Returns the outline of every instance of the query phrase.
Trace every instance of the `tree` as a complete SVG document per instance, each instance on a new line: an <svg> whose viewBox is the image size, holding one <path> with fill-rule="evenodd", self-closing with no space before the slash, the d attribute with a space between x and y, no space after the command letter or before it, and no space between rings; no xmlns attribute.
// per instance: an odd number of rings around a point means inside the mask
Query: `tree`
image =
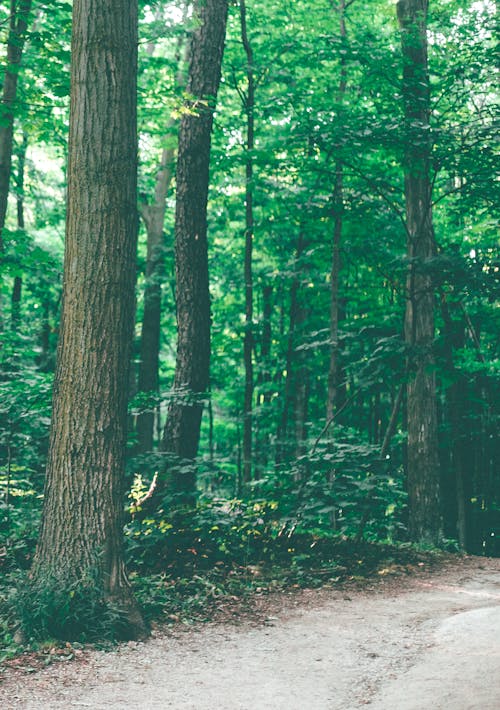
<svg viewBox="0 0 500 710"><path fill-rule="evenodd" d="M215 105L221 74L228 5L226 0L199 0L195 6L195 16L199 24L193 34L190 55L189 78L187 88L188 101L181 120L178 143L175 233L177 321L178 327L177 351L173 398L169 406L162 442L163 451L182 460L193 461L197 455L204 398L209 385L210 343L210 307L207 236L207 208L211 135ZM171 491L193 497L195 489L195 475L193 467L171 466L168 479Z"/></svg>
<svg viewBox="0 0 500 710"><path fill-rule="evenodd" d="M434 288L431 267L436 251L431 202L430 153L431 149L429 123L430 99L427 59L427 0L399 0L397 7L403 58L403 95L405 114L405 185L408 270L405 322L405 338L409 355L407 398L408 435L407 454L407 484L409 500L409 533L412 540L438 544L442 535L440 505L436 386L433 349L435 327L434 322Z"/></svg>
<svg viewBox="0 0 500 710"><path fill-rule="evenodd" d="M176 143L174 131L179 121L174 113L167 120L162 141L163 145L155 179L153 199L147 203L142 202L140 206L141 215L146 228L147 242L143 314L141 327L140 356L138 374L138 391L159 397L159 368L161 333L162 290L165 268L165 237L164 226L168 194L170 190L175 168ZM144 411L138 415L136 425L138 444L138 452L145 453L153 449L155 416L155 403L149 402ZM185 66L187 66L189 45L184 34L178 37L175 55L177 67L175 78L176 90L185 89ZM188 4L186 4L183 14L184 24L187 19ZM148 55L154 52L154 43L148 47Z"/></svg>
<svg viewBox="0 0 500 710"><path fill-rule="evenodd" d="M137 148L136 125L137 3L133 0L75 0L73 12L71 103L68 176L68 199L62 316L55 383L50 446L46 477L43 521L32 571L32 588L42 599L59 600L71 590L84 606L88 587L104 606L109 603L118 608L120 628L114 632L131 638L144 633L144 625L136 607L124 569L122 550L122 520L129 356L134 310L135 256L137 224L136 191ZM88 609L78 620L84 631L95 622ZM46 615L58 615L55 601L47 602Z"/></svg>
<svg viewBox="0 0 500 710"><path fill-rule="evenodd" d="M0 253L3 248L3 241L2 234L5 224L7 209L12 160L14 125L15 106L17 91L19 69L28 25L28 20L32 5L31 0L11 0L10 5L9 30L7 45L7 65L4 77L0 119Z"/></svg>
<svg viewBox="0 0 500 710"><path fill-rule="evenodd" d="M330 279L330 350L326 414L327 420L332 419L337 404L340 376L339 351L339 297L340 261L342 233L344 189L343 190L344 174L342 161L337 158L335 166L335 176L332 200L334 224L333 228L332 261ZM347 86L346 48L341 46L340 61L340 76L337 91L337 102L341 113ZM342 44L346 44L345 0L339 0L337 11L339 18L339 33Z"/></svg>
<svg viewBox="0 0 500 710"><path fill-rule="evenodd" d="M247 483L252 479L252 445L253 433L252 416L254 393L253 354L254 343L253 330L253 278L252 267L254 228L253 189L253 154L255 142L254 136L255 132L254 122L255 84L252 47L249 39L247 27L247 10L245 0L240 0L241 37L246 56L247 64L246 70L247 78L247 88L246 95L242 95L246 117L245 195L245 251L244 262L245 308L244 359L245 375L243 438L243 480Z"/></svg>

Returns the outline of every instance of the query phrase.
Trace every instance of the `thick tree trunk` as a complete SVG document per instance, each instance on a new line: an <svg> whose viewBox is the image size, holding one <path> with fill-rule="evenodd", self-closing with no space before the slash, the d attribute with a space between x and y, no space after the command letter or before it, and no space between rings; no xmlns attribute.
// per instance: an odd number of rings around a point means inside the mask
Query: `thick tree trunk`
<svg viewBox="0 0 500 710"><path fill-rule="evenodd" d="M133 0L75 0L73 8L68 194L62 316L55 381L52 425L45 491L43 520L33 571L35 586L79 584L91 575L106 598L121 608L129 623L123 634L132 637L144 632L144 626L135 605L125 573L122 552L122 521L130 345L134 318L135 259L137 226L136 179L137 157L136 111L137 1Z"/></svg>
<svg viewBox="0 0 500 710"><path fill-rule="evenodd" d="M253 209L253 165L255 85L253 67L253 54L247 31L246 8L245 0L240 0L241 35L247 61L247 93L245 99L245 108L247 124L245 167L245 248L244 267L245 301L244 365L245 369L244 418L243 453L243 479L247 484L252 478L252 417L254 388L253 357L254 338L253 333L253 275L252 271L254 222Z"/></svg>
<svg viewBox="0 0 500 710"><path fill-rule="evenodd" d="M433 350L434 332L434 287L427 263L435 256L435 242L432 218L430 168L429 91L426 26L427 0L398 0L397 11L400 26L404 66L403 73L403 91L406 125L405 182L407 245L409 268L407 283L407 302L405 318L405 336L409 358L407 396L408 438L407 463L407 484L409 500L409 533L412 540L437 544L442 536L442 528L440 507L436 391Z"/></svg>
<svg viewBox="0 0 500 710"><path fill-rule="evenodd" d="M5 224L7 209L11 169L12 159L15 104L17 93L18 76L32 2L28 0L10 0L10 19L7 49L7 64L3 84L3 90L0 113L0 253L3 249L3 240L2 235Z"/></svg>
<svg viewBox="0 0 500 710"><path fill-rule="evenodd" d="M220 80L228 5L227 0L198 0L195 6L195 15L200 19L191 43L189 77L187 89L190 110L183 114L178 141L176 217L176 291L178 334L174 395L169 407L162 443L163 450L180 460L193 461L197 455L204 398L209 386L210 338L210 308L207 236L207 207L211 134L216 98ZM191 499L195 495L196 479L194 467L170 465L166 483L171 492L181 494Z"/></svg>

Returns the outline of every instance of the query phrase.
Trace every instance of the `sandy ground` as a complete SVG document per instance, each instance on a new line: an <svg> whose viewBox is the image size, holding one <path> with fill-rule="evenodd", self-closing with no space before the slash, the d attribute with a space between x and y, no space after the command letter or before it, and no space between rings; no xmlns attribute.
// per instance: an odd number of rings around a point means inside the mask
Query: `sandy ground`
<svg viewBox="0 0 500 710"><path fill-rule="evenodd" d="M355 589L308 591L292 596L280 595L267 602L268 618L258 624L249 619L240 626L215 624L184 632L178 629L160 634L145 643L127 644L110 653L91 651L72 662L54 664L36 674L9 673L0 687L0 706L4 709L54 710L75 708L149 710L170 708L183 710L352 710L369 706L373 710L500 710L500 559L470 558L438 572L410 577L404 576L361 590Z"/></svg>

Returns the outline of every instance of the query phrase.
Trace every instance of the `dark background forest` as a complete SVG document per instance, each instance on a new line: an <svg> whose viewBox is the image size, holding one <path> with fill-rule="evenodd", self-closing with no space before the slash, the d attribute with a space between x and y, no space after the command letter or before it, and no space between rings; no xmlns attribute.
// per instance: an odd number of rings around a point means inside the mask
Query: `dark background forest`
<svg viewBox="0 0 500 710"><path fill-rule="evenodd" d="M498 438L500 387L500 339L498 226L496 26L499 6L491 0L433 0L428 4L411 0L349 0L208 2L205 15L195 2L139 2L137 211L136 308L128 390L128 434L124 480L125 556L133 585L146 614L170 613L232 587L229 570L247 580L258 563L280 563L288 584L338 576L351 557L364 561L371 542L416 555L409 542L495 556L500 554L500 448ZM70 82L71 3L49 5L18 0L0 6L2 104L0 118L1 345L0 356L0 567L6 578L4 598L33 561L42 511L63 284ZM202 178L206 168L209 187L205 221ZM99 271L85 286L90 295L99 290ZM2 629L8 645L14 632L8 619ZM217 67L224 46L220 87ZM43 632L64 636L60 626Z"/></svg>

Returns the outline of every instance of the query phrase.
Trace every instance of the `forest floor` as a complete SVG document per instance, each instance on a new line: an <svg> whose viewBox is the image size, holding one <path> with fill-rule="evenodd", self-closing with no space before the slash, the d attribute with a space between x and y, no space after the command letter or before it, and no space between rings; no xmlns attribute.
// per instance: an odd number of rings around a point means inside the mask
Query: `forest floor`
<svg viewBox="0 0 500 710"><path fill-rule="evenodd" d="M74 660L51 663L42 670L24 665L4 671L0 692L0 706L4 709L49 710L91 707L95 710L152 710L170 708L181 710L353 710L368 706L373 710L500 710L500 559L466 557L430 570L422 568L410 574L395 570L380 571L377 581L351 582L338 587L254 596L244 609L235 604L224 609L220 619L201 625L158 628L148 642L123 644L108 652L86 649L67 655Z"/></svg>

